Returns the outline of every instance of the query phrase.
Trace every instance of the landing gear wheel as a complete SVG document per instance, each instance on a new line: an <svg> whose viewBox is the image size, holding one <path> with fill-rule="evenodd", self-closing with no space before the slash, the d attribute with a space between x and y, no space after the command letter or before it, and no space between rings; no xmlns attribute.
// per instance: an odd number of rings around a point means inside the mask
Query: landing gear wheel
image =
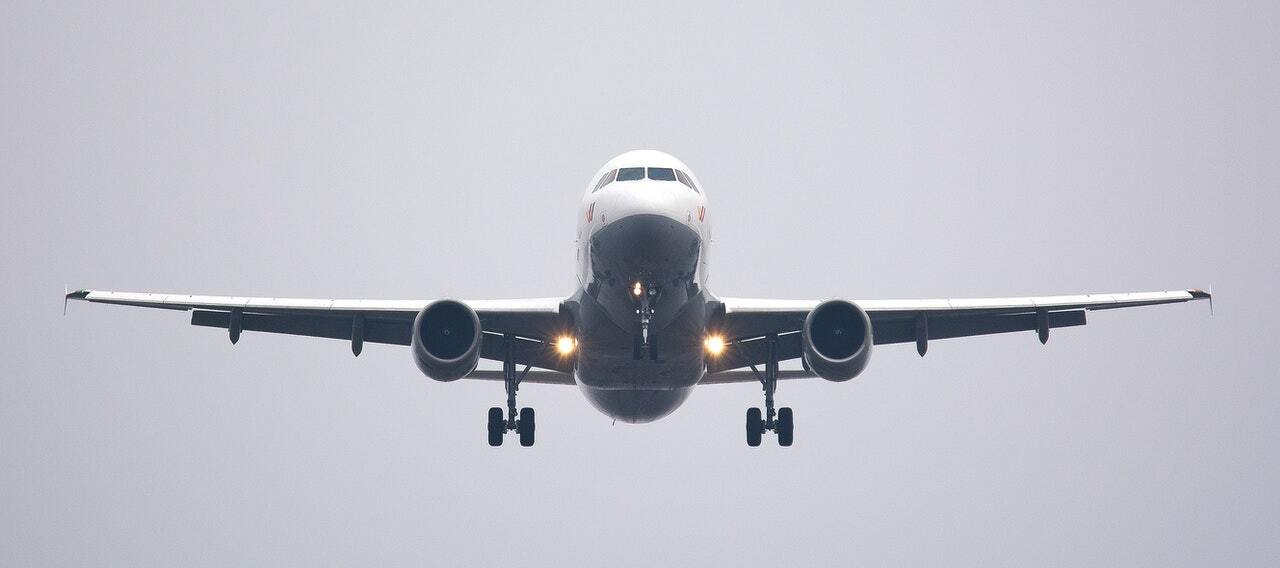
<svg viewBox="0 0 1280 568"><path fill-rule="evenodd" d="M489 445L494 447L501 446L506 429L504 414L503 409L496 407L491 407L488 411L488 441Z"/></svg>
<svg viewBox="0 0 1280 568"><path fill-rule="evenodd" d="M764 425L760 408L749 408L746 413L746 434L748 447L758 447L761 443Z"/></svg>
<svg viewBox="0 0 1280 568"><path fill-rule="evenodd" d="M792 445L793 437L793 413L791 407L783 407L778 410L777 429L778 442L780 446L787 447Z"/></svg>
<svg viewBox="0 0 1280 568"><path fill-rule="evenodd" d="M518 430L521 447L529 447L534 445L535 437L535 413L533 408L525 407L520 410L518 425Z"/></svg>

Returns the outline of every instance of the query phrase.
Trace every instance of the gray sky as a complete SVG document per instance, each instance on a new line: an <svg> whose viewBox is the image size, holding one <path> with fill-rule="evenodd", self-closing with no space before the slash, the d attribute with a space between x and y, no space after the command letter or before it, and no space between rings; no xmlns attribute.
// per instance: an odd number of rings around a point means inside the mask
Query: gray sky
<svg viewBox="0 0 1280 568"><path fill-rule="evenodd" d="M1275 565L1280 562L1280 469L1275 286L1280 264L1274 220L1280 186L1280 8L1262 3L929 6L497 7L476 11L449 6L276 7L38 7L22 1L0 16L0 289L8 305L0 364L0 565L348 565L352 564L687 565ZM520 399L540 413L536 448L484 444L484 411L504 398L498 384L434 383L419 374L405 348L369 345L357 360L341 342L248 333L235 348L218 331L191 327L185 314L78 304L60 318L62 286L242 295L391 298L544 296L572 292L574 208L589 177L608 157L632 148L662 148L689 163L707 187L717 227L710 288L720 295L783 297L943 297L1155 290L1215 285L1216 316L1201 304L1091 314L1088 327L1056 331L1046 347L1030 333L934 343L923 360L908 346L881 347L857 381L784 383L779 403L796 408L796 446L746 448L742 414L761 399L756 385L701 387L677 413L650 426L612 425L572 388L527 385Z"/></svg>

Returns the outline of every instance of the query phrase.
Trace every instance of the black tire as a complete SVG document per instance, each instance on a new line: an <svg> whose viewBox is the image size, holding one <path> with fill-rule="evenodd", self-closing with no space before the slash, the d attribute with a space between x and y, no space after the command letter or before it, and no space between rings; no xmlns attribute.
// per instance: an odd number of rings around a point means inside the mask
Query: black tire
<svg viewBox="0 0 1280 568"><path fill-rule="evenodd" d="M778 410L777 432L779 445L785 447L791 446L793 441L793 410L789 407L784 407Z"/></svg>
<svg viewBox="0 0 1280 568"><path fill-rule="evenodd" d="M502 444L505 432L505 423L503 409L496 407L491 407L488 412L488 422L487 426L488 432L488 442L490 446L496 447Z"/></svg>
<svg viewBox="0 0 1280 568"><path fill-rule="evenodd" d="M520 443L523 447L529 447L535 444L535 413L533 408L525 407L520 410L518 428Z"/></svg>
<svg viewBox="0 0 1280 568"><path fill-rule="evenodd" d="M758 408L748 408L746 415L746 428L747 444L751 447L755 447L760 446L764 427L761 410Z"/></svg>

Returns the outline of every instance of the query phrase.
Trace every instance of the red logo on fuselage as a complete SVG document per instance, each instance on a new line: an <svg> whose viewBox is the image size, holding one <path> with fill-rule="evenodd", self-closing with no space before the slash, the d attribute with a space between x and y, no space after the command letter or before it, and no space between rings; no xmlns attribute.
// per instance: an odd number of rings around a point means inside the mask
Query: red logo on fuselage
<svg viewBox="0 0 1280 568"><path fill-rule="evenodd" d="M698 207L699 215L699 219L702 223L705 219L706 210L705 206L700 206Z"/></svg>
<svg viewBox="0 0 1280 568"><path fill-rule="evenodd" d="M590 222L592 221L594 209L594 203L595 202L591 203L587 212L586 217L587 221Z"/></svg>

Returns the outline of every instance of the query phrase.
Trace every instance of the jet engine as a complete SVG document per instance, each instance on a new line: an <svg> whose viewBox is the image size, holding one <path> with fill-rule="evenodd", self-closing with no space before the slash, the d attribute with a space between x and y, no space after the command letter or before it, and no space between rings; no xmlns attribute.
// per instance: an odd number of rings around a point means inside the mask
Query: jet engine
<svg viewBox="0 0 1280 568"><path fill-rule="evenodd" d="M802 329L803 359L808 368L824 379L837 382L849 380L858 375L867 365L873 343L871 322L866 312L854 303L843 300L828 300L815 307L807 316Z"/></svg>
<svg viewBox="0 0 1280 568"><path fill-rule="evenodd" d="M464 377L475 369L479 359L482 340L482 330L480 321L475 311L463 303L452 300L438 300L429 304L416 316L412 333L412 350L415 362L420 370L427 376L438 381L452 381Z"/></svg>

